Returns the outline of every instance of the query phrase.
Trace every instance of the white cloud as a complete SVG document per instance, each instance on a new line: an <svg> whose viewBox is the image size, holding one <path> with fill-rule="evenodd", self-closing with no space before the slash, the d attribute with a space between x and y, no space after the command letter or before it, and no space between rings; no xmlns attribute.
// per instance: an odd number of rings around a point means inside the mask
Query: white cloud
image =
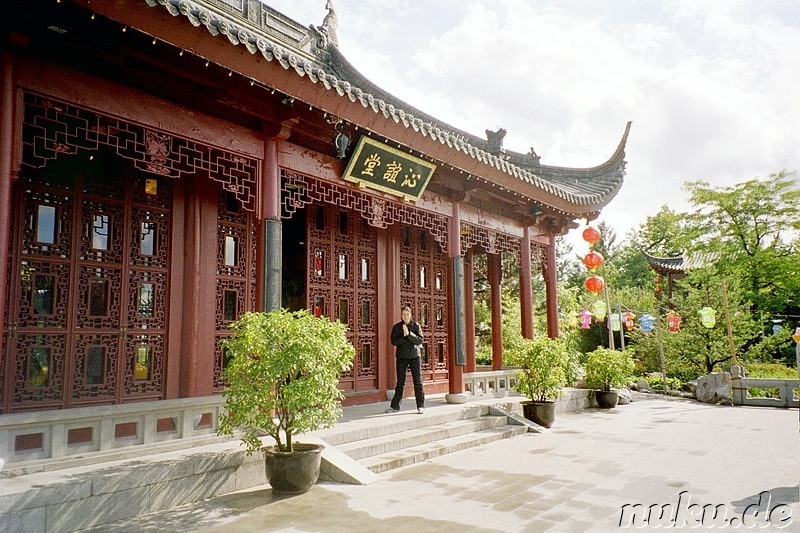
<svg viewBox="0 0 800 533"><path fill-rule="evenodd" d="M620 193L601 215L621 236L667 204L674 210L687 210L683 181L701 179L720 186L783 170L800 171L800 0L765 2L758 0L678 0L655 2L626 2L611 0L396 0L333 0L339 17L338 35L341 49L354 66L378 85L412 105L460 129L479 135L487 128L506 127L505 147L525 152L533 145L546 165L595 166L610 157L628 120L635 121L627 147L628 175ZM269 4L303 24L322 24L325 0L265 0Z"/></svg>

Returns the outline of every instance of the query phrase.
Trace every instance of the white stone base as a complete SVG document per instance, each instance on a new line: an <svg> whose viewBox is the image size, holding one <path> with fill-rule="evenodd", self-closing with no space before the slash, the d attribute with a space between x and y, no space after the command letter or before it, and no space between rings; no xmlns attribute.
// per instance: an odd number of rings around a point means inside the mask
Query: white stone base
<svg viewBox="0 0 800 533"><path fill-rule="evenodd" d="M462 404L466 403L469 396L464 393L447 393L445 397L446 402L452 404Z"/></svg>

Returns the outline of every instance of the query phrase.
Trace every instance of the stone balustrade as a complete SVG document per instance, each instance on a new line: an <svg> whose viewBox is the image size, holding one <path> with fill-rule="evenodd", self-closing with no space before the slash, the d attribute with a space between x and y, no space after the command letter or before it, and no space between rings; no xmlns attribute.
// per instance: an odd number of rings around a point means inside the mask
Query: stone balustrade
<svg viewBox="0 0 800 533"><path fill-rule="evenodd" d="M511 393L516 382L516 367L499 370L486 370L463 374L464 394L470 397L478 397L491 394L495 397L502 397ZM563 387L560 397L556 401L556 412L559 413L579 411L596 405L593 399L592 390L567 387Z"/></svg>
<svg viewBox="0 0 800 533"><path fill-rule="evenodd" d="M508 394L511 390L516 381L515 376L517 369L509 368L509 369L480 371L476 372L464 373L463 377L464 391L471 396L480 396L490 394L500 397Z"/></svg>
<svg viewBox="0 0 800 533"><path fill-rule="evenodd" d="M103 453L128 457L135 454L134 449L157 446L168 448L170 443L183 446L182 441L193 438L216 438L219 416L224 404L223 396L205 397L89 407L51 411L6 414L0 416L0 460L4 461L6 470L17 462L52 464L55 460L76 462L79 458Z"/></svg>
<svg viewBox="0 0 800 533"><path fill-rule="evenodd" d="M800 400L794 391L800 388L800 379L758 378L742 377L741 372L741 367L734 365L731 369L731 386L734 405L764 406L773 407L800 407ZM781 398L753 397L748 393L751 388L766 389L779 389Z"/></svg>
<svg viewBox="0 0 800 533"><path fill-rule="evenodd" d="M736 387L736 381L732 380L733 398L734 404L739 405L781 407L796 407L800 406L800 402L794 390L800 388L800 380L765 378L741 378L739 381L739 387ZM766 389L779 389L781 398L751 397L748 390L753 388Z"/></svg>

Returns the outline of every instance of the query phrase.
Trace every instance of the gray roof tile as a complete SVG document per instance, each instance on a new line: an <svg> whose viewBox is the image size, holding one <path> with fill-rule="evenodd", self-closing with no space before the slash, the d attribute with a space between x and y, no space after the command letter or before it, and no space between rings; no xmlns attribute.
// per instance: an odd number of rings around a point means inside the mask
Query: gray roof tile
<svg viewBox="0 0 800 533"><path fill-rule="evenodd" d="M233 45L244 45L251 54L259 53L268 61L276 60L284 69L293 70L300 76L307 76L310 81L362 105L396 123L400 123L425 137L430 137L485 164L504 172L535 188L545 191L591 211L603 206L615 196L622 184L625 174L625 147L630 127L629 122L617 149L608 161L594 168L582 169L540 165L526 165L520 162L526 155L507 151L503 157L484 151L485 140L454 128L416 109L377 87L352 67L336 48L315 49L316 29L303 27L262 4L249 4L247 9L260 8L273 15L280 15L280 25L275 17L259 17L260 23L256 23L215 0L145 0L150 7L163 6L174 16L184 15L194 27L204 26L212 36L225 35ZM287 49L276 41L294 44Z"/></svg>

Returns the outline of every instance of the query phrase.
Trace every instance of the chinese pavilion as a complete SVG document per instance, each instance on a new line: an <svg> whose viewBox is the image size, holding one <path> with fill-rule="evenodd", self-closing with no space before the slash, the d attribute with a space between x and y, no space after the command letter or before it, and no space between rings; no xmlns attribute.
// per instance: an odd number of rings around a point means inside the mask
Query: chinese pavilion
<svg viewBox="0 0 800 533"><path fill-rule="evenodd" d="M688 271L706 266L715 262L718 258L713 254L699 254L689 255L685 250L679 255L664 257L653 256L642 250L642 254L650 268L659 275L666 278L666 296L668 300L672 298L675 287L675 283L685 278Z"/></svg>
<svg viewBox="0 0 800 533"><path fill-rule="evenodd" d="M337 48L337 16L329 1L323 25L305 27L257 0L15 0L5 3L0 48L0 315L2 336L0 414L207 396L220 392L227 326L248 309L307 308L347 324L357 354L352 371L340 380L349 404L385 400L394 383L393 351L388 335L402 305L410 305L425 334L423 370L427 393L463 392L463 373L474 371L473 257L487 253L492 294L495 366L501 365L500 307L501 253L509 253L520 266L523 335L533 336L531 275L541 267L545 279L548 335L558 336L554 242L583 219L594 220L623 184L628 123L617 149L606 162L589 169L543 166L535 153L516 153L503 148L504 129L481 138L453 127L383 91L355 69Z"/></svg>

